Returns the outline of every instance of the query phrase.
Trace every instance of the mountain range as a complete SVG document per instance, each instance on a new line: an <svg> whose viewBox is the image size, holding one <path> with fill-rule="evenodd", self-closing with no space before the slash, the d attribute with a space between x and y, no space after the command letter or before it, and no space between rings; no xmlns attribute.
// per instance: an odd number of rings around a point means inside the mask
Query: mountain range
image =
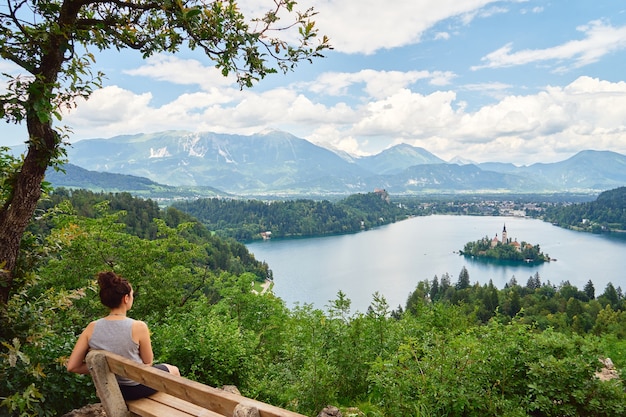
<svg viewBox="0 0 626 417"><path fill-rule="evenodd" d="M337 153L285 132L268 131L248 136L228 134L169 131L156 133L118 136L106 139L93 139L81 140L68 149L69 168L64 175L49 173L46 179L55 186L82 187L73 175L89 176L71 165L92 171L147 178L154 183L147 188L162 186L168 189L193 188L219 194L292 196L305 195L340 195L372 191L380 187L393 194L454 193L527 193L586 192L593 193L626 185L626 156L615 152L585 150L564 161L523 166L495 162L487 163L446 162L424 149L404 144L392 147L372 156L358 157ZM98 180L90 175L89 188L97 187ZM124 178L123 183L128 183L129 178Z"/></svg>

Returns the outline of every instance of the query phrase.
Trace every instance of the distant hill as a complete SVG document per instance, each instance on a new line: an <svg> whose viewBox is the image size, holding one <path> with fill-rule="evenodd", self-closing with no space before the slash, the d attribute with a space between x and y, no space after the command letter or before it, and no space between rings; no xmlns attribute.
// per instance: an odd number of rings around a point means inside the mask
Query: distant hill
<svg viewBox="0 0 626 417"><path fill-rule="evenodd" d="M228 193L209 187L178 187L163 185L146 178L130 175L91 171L85 169L72 164L65 164L62 172L49 168L46 172L45 180L55 188L62 187L72 189L82 189L95 192L127 192L137 196L155 199L174 199L179 198L202 197L228 196Z"/></svg>
<svg viewBox="0 0 626 417"><path fill-rule="evenodd" d="M408 168L418 165L443 164L445 161L437 157L423 148L415 147L405 144L400 144L387 149L376 155L364 157L354 160L358 165L373 173L381 175L398 174Z"/></svg>
<svg viewBox="0 0 626 417"><path fill-rule="evenodd" d="M549 221L563 227L567 227L580 230L592 231L597 233L611 231L619 231L626 232L626 187L618 187L618 188L601 193L595 201L564 206L554 207L547 209L544 215L544 220Z"/></svg>
<svg viewBox="0 0 626 417"><path fill-rule="evenodd" d="M217 194L221 192L244 196L310 196L347 195L382 188L393 194L447 193L564 193L571 192L595 194L608 189L626 185L626 156L610 151L584 151L564 161L548 164L537 164L519 167L502 163L468 164L448 163L424 149L407 145L398 145L372 156L356 157L336 153L285 132L270 131L248 136L211 133L192 133L180 131L168 131L159 133L122 136L105 139L93 139L76 142L68 151L69 163L94 171L122 174L148 178L155 183L173 187L211 187ZM54 179L59 183L72 181L67 175L64 180ZM133 187L147 187L144 183Z"/></svg>
<svg viewBox="0 0 626 417"><path fill-rule="evenodd" d="M606 190L621 186L626 184L626 156L614 152L587 150L578 153L565 161L549 164L538 163L522 168L517 171L535 178L541 181L548 181L558 187L569 190L586 189Z"/></svg>
<svg viewBox="0 0 626 417"><path fill-rule="evenodd" d="M480 190L484 192L507 192L513 190L545 190L544 187L531 179L525 177L482 170L474 165L443 164L418 165L412 166L395 175L383 177L384 188L395 192L406 193L418 193L422 192L435 193L441 190L453 192L470 192L476 190Z"/></svg>
<svg viewBox="0 0 626 417"><path fill-rule="evenodd" d="M129 175L90 171L72 164L67 164L63 166L63 170L58 172L53 169L49 169L46 174L46 180L54 185L61 184L67 188L78 188L98 191L103 190L120 191L133 190L138 192L147 191L154 191L160 189L168 188L146 178Z"/></svg>
<svg viewBox="0 0 626 417"><path fill-rule="evenodd" d="M474 164L483 170L496 172L507 173L514 173L521 169L515 165L511 163L491 162L484 163Z"/></svg>
<svg viewBox="0 0 626 417"><path fill-rule="evenodd" d="M497 172L518 175L532 178L540 182L547 182L559 189L564 189L572 191L593 189L598 190L606 190L626 184L626 156L614 152L604 151L584 150L566 160L554 163L538 163L528 166L518 167L512 164L499 163L495 162L477 164L482 169Z"/></svg>

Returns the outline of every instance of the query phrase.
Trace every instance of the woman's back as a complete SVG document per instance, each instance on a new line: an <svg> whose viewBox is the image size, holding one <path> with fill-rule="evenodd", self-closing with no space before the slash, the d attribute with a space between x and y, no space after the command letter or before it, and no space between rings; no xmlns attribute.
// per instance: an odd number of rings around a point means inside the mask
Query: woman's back
<svg viewBox="0 0 626 417"><path fill-rule="evenodd" d="M105 350L125 357L139 363L143 363L139 353L139 345L132 339L132 329L134 320L130 318L118 319L113 319L101 318L95 322L93 332L89 340L89 348L95 350ZM119 379L119 383L123 385L134 385L138 383L125 379Z"/></svg>

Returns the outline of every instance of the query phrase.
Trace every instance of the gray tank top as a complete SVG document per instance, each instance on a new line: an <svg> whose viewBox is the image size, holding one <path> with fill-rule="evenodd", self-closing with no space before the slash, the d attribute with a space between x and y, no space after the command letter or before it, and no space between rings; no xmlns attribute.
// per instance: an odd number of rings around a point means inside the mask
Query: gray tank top
<svg viewBox="0 0 626 417"><path fill-rule="evenodd" d="M132 327L134 320L130 318L126 318L122 320L107 320L103 318L96 321L92 335L89 341L89 348L109 351L125 357L139 363L143 363L139 353L139 344L135 343L132 338ZM138 385L138 383L126 378L116 376L120 385Z"/></svg>

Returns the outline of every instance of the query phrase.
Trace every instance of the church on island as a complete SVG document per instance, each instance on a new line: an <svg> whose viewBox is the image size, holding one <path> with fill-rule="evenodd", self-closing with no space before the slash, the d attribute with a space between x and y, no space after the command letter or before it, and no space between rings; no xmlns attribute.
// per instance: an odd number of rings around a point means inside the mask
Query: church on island
<svg viewBox="0 0 626 417"><path fill-rule="evenodd" d="M461 255L480 258L515 261L534 262L545 262L551 260L549 256L544 254L540 250L539 245L535 245L522 241L521 243L509 237L505 223L504 225L500 239L497 234L491 240L487 235L482 239L475 242L468 242L465 246L463 250L459 251Z"/></svg>
<svg viewBox="0 0 626 417"><path fill-rule="evenodd" d="M522 251L522 247L520 243L519 243L516 238L513 242L512 239L508 237L508 234L506 229L506 225L505 223L503 228L502 235L502 240L500 241L497 234L497 232L495 236L491 241L491 247L494 248L499 243L501 243L505 245L511 245L521 252ZM525 245L528 247L532 247L532 245L528 244Z"/></svg>

